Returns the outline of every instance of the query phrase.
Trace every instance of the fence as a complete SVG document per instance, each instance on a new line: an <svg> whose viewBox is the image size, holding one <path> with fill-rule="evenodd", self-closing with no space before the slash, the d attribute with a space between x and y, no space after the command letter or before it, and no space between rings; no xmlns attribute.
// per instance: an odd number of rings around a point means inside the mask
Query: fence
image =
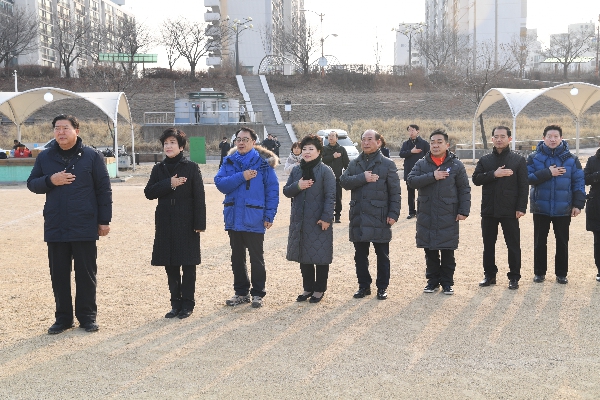
<svg viewBox="0 0 600 400"><path fill-rule="evenodd" d="M263 115L262 111L247 111L244 121L240 121L240 113L236 111L216 111L208 113L204 112L196 113L192 111L190 112L144 112L144 125L188 125L192 124L205 125L222 125L250 123L254 123L263 124Z"/></svg>

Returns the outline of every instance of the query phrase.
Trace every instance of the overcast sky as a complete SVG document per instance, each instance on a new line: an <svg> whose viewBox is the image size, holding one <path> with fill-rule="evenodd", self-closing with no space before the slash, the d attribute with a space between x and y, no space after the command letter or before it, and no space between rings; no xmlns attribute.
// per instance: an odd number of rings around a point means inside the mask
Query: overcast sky
<svg viewBox="0 0 600 400"><path fill-rule="evenodd" d="M320 30L320 19L315 13L323 13L323 32L325 36L335 33L337 37L330 36L325 42L325 54L336 56L342 64L351 63L375 64L375 43L379 43L381 65L393 65L393 46L396 34L390 30L402 22L423 22L425 13L424 0L377 0L368 2L353 0L304 0L305 8L314 12L307 12L307 21L316 28ZM540 40L547 43L550 34L566 32L568 24L593 21L597 23L600 12L600 0L594 0L527 0L528 8L527 28L537 28ZM202 0L126 0L126 7L134 12L138 21L143 22L157 34L162 21L168 18L174 18L183 15L192 20L203 22L203 15L206 9ZM167 67L166 56L163 49L157 48L148 52L158 54L159 66ZM180 61L177 65L182 68L190 68Z"/></svg>

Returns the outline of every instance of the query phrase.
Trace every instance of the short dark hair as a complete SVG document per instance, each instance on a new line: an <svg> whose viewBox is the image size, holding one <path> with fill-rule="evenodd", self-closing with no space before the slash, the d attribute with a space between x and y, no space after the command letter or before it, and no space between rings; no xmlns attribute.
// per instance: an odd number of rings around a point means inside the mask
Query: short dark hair
<svg viewBox="0 0 600 400"><path fill-rule="evenodd" d="M225 136L221 139L225 140L229 139Z"/></svg>
<svg viewBox="0 0 600 400"><path fill-rule="evenodd" d="M442 128L434 130L430 135L429 137L430 141L431 139L434 135L442 135L447 143L449 142L449 138L447 132Z"/></svg>
<svg viewBox="0 0 600 400"><path fill-rule="evenodd" d="M52 122L52 127L54 128L55 127L55 123L60 120L68 120L71 124L74 129L79 129L79 122L75 116L63 114L60 114L54 118Z"/></svg>
<svg viewBox="0 0 600 400"><path fill-rule="evenodd" d="M16 144L20 143L19 140L15 139L14 142Z"/></svg>
<svg viewBox="0 0 600 400"><path fill-rule="evenodd" d="M494 127L492 131L492 136L494 136L494 134L495 130L500 129L506 130L508 138L509 137L511 137L511 129L506 126L499 125L499 126Z"/></svg>
<svg viewBox="0 0 600 400"><path fill-rule="evenodd" d="M333 130L329 132L328 135L331 134L335 134L335 137L338 138L339 138L338 133L335 131Z"/></svg>
<svg viewBox="0 0 600 400"><path fill-rule="evenodd" d="M292 153L294 148L299 148L301 150L302 148L300 144L300 142L294 142L292 145L291 149Z"/></svg>
<svg viewBox="0 0 600 400"><path fill-rule="evenodd" d="M321 152L323 148L323 143L321 137L313 134L308 134L310 135L306 135L300 142L300 146L301 150L304 146L308 145L312 145L311 144L315 146L319 152Z"/></svg>
<svg viewBox="0 0 600 400"><path fill-rule="evenodd" d="M245 127L241 127L238 131L236 131L235 135L236 139L238 135L241 131L245 131L249 133L252 139L252 140L256 141L257 140L257 136L255 132L252 128L244 126Z"/></svg>
<svg viewBox="0 0 600 400"><path fill-rule="evenodd" d="M180 148L185 147L186 141L186 134L182 131L174 127L165 130L162 134L159 139L162 145L164 146L164 142L170 137L174 137L177 141Z"/></svg>
<svg viewBox="0 0 600 400"><path fill-rule="evenodd" d="M545 137L547 132L551 130L556 130L559 132L561 139L563 135L562 128L558 125L550 125L546 127L545 128L543 132L543 137Z"/></svg>
<svg viewBox="0 0 600 400"><path fill-rule="evenodd" d="M419 126L415 124L411 124L407 127L407 131L411 128L413 128L418 131L419 131Z"/></svg>

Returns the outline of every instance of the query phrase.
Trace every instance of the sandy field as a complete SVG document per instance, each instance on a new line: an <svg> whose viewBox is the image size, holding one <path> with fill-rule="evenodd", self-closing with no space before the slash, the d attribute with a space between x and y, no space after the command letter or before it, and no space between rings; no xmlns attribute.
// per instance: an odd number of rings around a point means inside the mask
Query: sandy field
<svg viewBox="0 0 600 400"><path fill-rule="evenodd" d="M585 215L574 218L571 227L569 285L557 285L553 271L554 244L549 244L550 263L546 283L533 284L533 223L529 213L522 220L523 275L519 291L507 290L507 256L501 235L497 245L498 285L486 288L477 286L483 275L480 218L481 187L473 187L471 216L462 223L453 296L423 293L425 264L423 251L415 247L414 220L408 220L404 198L400 221L393 228L391 281L388 301L378 301L374 295L360 300L351 297L357 287L353 259L353 246L348 240L347 205L349 193L344 194L343 224L334 224L335 253L325 298L320 304L298 303L294 299L302 291L299 265L285 260L290 202L281 195L279 211L273 227L266 233L267 295L262 309L254 309L247 305L228 307L223 302L233 294L228 237L223 228L222 199L212 181L217 165L203 166L208 211L208 230L201 235L202 263L198 268L195 314L185 320L163 318L170 307L166 276L163 268L150 266L155 202L145 199L143 191L151 166L143 165L127 181L113 184L113 217L110 234L99 241L98 303L100 331L90 334L77 327L55 336L45 333L54 320L54 306L43 234L42 208L45 196L32 194L24 185L0 186L0 399L140 398L176 399L283 399L331 398L336 399L418 399L441 398L478 399L600 399L600 284L596 282L591 232L585 232Z"/></svg>

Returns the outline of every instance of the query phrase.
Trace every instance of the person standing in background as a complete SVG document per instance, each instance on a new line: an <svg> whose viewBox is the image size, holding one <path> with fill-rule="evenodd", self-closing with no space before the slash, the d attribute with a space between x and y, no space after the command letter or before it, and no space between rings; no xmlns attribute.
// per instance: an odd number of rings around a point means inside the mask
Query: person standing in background
<svg viewBox="0 0 600 400"><path fill-rule="evenodd" d="M403 143L399 154L401 158L404 158L404 179L407 183L408 176L416 162L425 156L430 149L429 143L419 136L419 126L412 124L407 127L407 131L409 132L409 139ZM411 219L416 216L415 201L415 189L406 183L407 190L407 194L409 213L406 219Z"/></svg>

